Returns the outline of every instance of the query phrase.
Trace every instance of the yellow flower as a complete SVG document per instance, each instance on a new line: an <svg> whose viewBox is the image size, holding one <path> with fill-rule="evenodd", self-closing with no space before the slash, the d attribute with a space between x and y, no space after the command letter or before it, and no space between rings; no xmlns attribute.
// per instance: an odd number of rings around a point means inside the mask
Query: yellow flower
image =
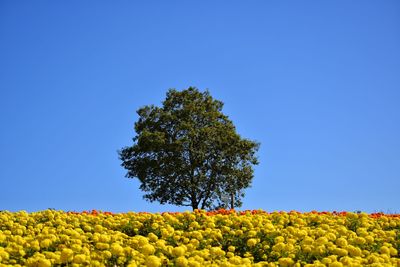
<svg viewBox="0 0 400 267"><path fill-rule="evenodd" d="M251 230L247 233L248 237L255 237L257 235L257 231Z"/></svg>
<svg viewBox="0 0 400 267"><path fill-rule="evenodd" d="M194 222L191 222L189 226L190 228L195 229L199 228L199 225L197 221L192 221Z"/></svg>
<svg viewBox="0 0 400 267"><path fill-rule="evenodd" d="M319 237L316 241L317 244L320 245L324 245L328 243L328 239L325 237Z"/></svg>
<svg viewBox="0 0 400 267"><path fill-rule="evenodd" d="M389 251L390 249L390 255L392 256L396 256L398 253L399 252L395 249L396 248L390 247Z"/></svg>
<svg viewBox="0 0 400 267"><path fill-rule="evenodd" d="M312 238L308 236L307 236L300 242L305 245L310 245L314 242L313 238Z"/></svg>
<svg viewBox="0 0 400 267"><path fill-rule="evenodd" d="M129 267L138 267L138 266L135 262L131 262L126 266Z"/></svg>
<svg viewBox="0 0 400 267"><path fill-rule="evenodd" d="M40 259L39 259L37 263L37 267L48 267L52 266L51 261L47 259L42 258Z"/></svg>
<svg viewBox="0 0 400 267"><path fill-rule="evenodd" d="M95 225L94 230L94 231L98 233L102 233L103 231L103 227L100 225Z"/></svg>
<svg viewBox="0 0 400 267"><path fill-rule="evenodd" d="M86 256L82 254L77 254L79 255L75 255L73 261L73 263L82 264L85 262L86 258Z"/></svg>
<svg viewBox="0 0 400 267"><path fill-rule="evenodd" d="M388 247L384 246L383 245L380 249L380 253L383 254L389 254L390 256L390 249Z"/></svg>
<svg viewBox="0 0 400 267"><path fill-rule="evenodd" d="M30 247L34 250L39 251L40 249L39 241L37 240L32 240L34 241L30 242Z"/></svg>
<svg viewBox="0 0 400 267"><path fill-rule="evenodd" d="M155 249L153 245L149 244L144 245L141 249L141 252L146 255L150 255L155 253Z"/></svg>
<svg viewBox="0 0 400 267"><path fill-rule="evenodd" d="M189 260L188 262L188 266L191 267L201 267L201 264L198 262L194 260Z"/></svg>
<svg viewBox="0 0 400 267"><path fill-rule="evenodd" d="M366 242L370 244L374 242L374 238L371 236L369 235L365 237Z"/></svg>
<svg viewBox="0 0 400 267"><path fill-rule="evenodd" d="M331 263L332 261L332 259L328 257L324 258L321 260L322 263L326 265L327 264Z"/></svg>
<svg viewBox="0 0 400 267"><path fill-rule="evenodd" d="M284 242L285 240L286 239L282 236L277 236L276 238L275 236L274 242L277 243Z"/></svg>
<svg viewBox="0 0 400 267"><path fill-rule="evenodd" d="M347 250L351 256L361 256L362 252L360 248L352 246L353 245L349 245L347 248Z"/></svg>
<svg viewBox="0 0 400 267"><path fill-rule="evenodd" d="M157 267L161 266L161 260L157 257L153 255L149 256L148 256L146 260L146 266L149 267Z"/></svg>
<svg viewBox="0 0 400 267"><path fill-rule="evenodd" d="M183 256L179 256L181 257L176 258L175 262L176 264L176 266L181 267L186 267L188 264L188 260Z"/></svg>
<svg viewBox="0 0 400 267"><path fill-rule="evenodd" d="M340 256L346 256L348 255L348 251L344 249L340 248L335 248L333 251L334 254Z"/></svg>
<svg viewBox="0 0 400 267"><path fill-rule="evenodd" d="M277 252L279 252L285 249L286 245L283 243L278 243L276 244L272 247L273 252L274 251Z"/></svg>
<svg viewBox="0 0 400 267"><path fill-rule="evenodd" d="M65 263L72 260L73 256L73 254L74 254L72 250L67 248L65 248L61 251L61 255L60 260L64 263Z"/></svg>
<svg viewBox="0 0 400 267"><path fill-rule="evenodd" d="M137 238L139 246L143 246L147 244L148 244L148 239L146 237L142 236L137 236Z"/></svg>
<svg viewBox="0 0 400 267"><path fill-rule="evenodd" d="M234 253L232 252L227 252L226 255L227 259L228 258L234 257Z"/></svg>
<svg viewBox="0 0 400 267"><path fill-rule="evenodd" d="M225 255L225 252L219 247L211 247L210 250L210 254L214 256L214 257L223 256Z"/></svg>
<svg viewBox="0 0 400 267"><path fill-rule="evenodd" d="M247 240L247 243L246 241L247 246L252 247L256 245L258 243L256 239L252 238L251 238Z"/></svg>
<svg viewBox="0 0 400 267"><path fill-rule="evenodd" d="M325 246L322 245L314 247L313 252L314 250L314 253L322 255L320 254L322 254L326 251Z"/></svg>
<svg viewBox="0 0 400 267"><path fill-rule="evenodd" d="M175 257L184 256L185 254L185 248L181 246L173 248L172 253Z"/></svg>
<svg viewBox="0 0 400 267"><path fill-rule="evenodd" d="M328 233L326 236L327 239L331 241L334 241L336 239L336 235L333 233Z"/></svg>
<svg viewBox="0 0 400 267"><path fill-rule="evenodd" d="M293 259L289 258L280 258L278 261L280 265L280 266L284 267L288 267L293 265L294 263Z"/></svg>
<svg viewBox="0 0 400 267"><path fill-rule="evenodd" d="M109 243L111 239L111 237L105 234L101 234L99 238L99 241L105 243Z"/></svg>
<svg viewBox="0 0 400 267"><path fill-rule="evenodd" d="M109 248L109 244L105 243L98 243L94 246L98 249L101 250L105 250Z"/></svg>
<svg viewBox="0 0 400 267"><path fill-rule="evenodd" d="M158 236L153 233L149 233L148 235L148 239L152 242L156 242L158 240Z"/></svg>
<svg viewBox="0 0 400 267"><path fill-rule="evenodd" d="M338 261L334 262L333 262L329 264L329 267L343 267L343 264L340 262L336 262Z"/></svg>
<svg viewBox="0 0 400 267"><path fill-rule="evenodd" d="M236 265L240 265L241 263L241 258L238 256L233 256L235 257L231 257L229 260L230 263Z"/></svg>
<svg viewBox="0 0 400 267"><path fill-rule="evenodd" d="M366 243L366 239L362 237L356 237L354 241L355 241L356 244L362 245Z"/></svg>
<svg viewBox="0 0 400 267"><path fill-rule="evenodd" d="M347 240L343 238L338 238L336 241L336 245L340 246L341 247L346 247L347 245Z"/></svg>
<svg viewBox="0 0 400 267"><path fill-rule="evenodd" d="M112 253L110 251L106 250L104 251L102 251L102 256L107 259L111 258L112 257Z"/></svg>
<svg viewBox="0 0 400 267"><path fill-rule="evenodd" d="M123 247L119 244L117 243L113 243L111 246L111 253L114 255L119 256L124 255L124 251Z"/></svg>

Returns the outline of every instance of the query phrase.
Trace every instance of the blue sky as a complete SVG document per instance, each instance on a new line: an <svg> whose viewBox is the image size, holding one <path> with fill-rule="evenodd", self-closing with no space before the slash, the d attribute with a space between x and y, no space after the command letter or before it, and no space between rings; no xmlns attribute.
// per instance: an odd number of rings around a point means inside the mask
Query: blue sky
<svg viewBox="0 0 400 267"><path fill-rule="evenodd" d="M192 85L202 90L208 88L213 97L225 103L223 112L229 116L243 137L259 141L261 145L252 188L247 189L242 209L288 210L367 211L400 212L400 75L400 1L95 1L0 1L0 210L20 210L35 211L50 208L81 211L94 209L117 212L136 211L180 211L188 209L143 201L138 181L126 178L116 150L132 144L137 109L148 104L160 105L168 88L184 89Z"/></svg>

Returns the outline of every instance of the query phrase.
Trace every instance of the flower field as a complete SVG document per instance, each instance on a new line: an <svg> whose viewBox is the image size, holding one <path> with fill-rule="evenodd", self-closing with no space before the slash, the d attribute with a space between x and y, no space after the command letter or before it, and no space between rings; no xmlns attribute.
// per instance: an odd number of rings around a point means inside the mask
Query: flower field
<svg viewBox="0 0 400 267"><path fill-rule="evenodd" d="M131 266L191 266L195 267L206 266L355 266L400 266L399 250L400 246L400 216L383 214L312 212L308 213L249 211L239 212L223 210L212 212L199 211L178 213L126 213L116 214L94 211L81 213L47 210L33 213L0 211L0 266Z"/></svg>

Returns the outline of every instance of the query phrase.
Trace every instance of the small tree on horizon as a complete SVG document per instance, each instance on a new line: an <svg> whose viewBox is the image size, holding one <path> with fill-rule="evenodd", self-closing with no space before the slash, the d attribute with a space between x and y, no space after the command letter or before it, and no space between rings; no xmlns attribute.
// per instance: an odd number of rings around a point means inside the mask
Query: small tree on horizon
<svg viewBox="0 0 400 267"><path fill-rule="evenodd" d="M171 204L179 206L190 206L194 209L232 208L242 206L241 198L245 196L243 190L251 185L253 174L252 165L259 164L255 154L258 150L259 143L240 137L231 121L222 112L223 103L212 98L208 91L202 92L192 86L180 92L174 89L167 90L166 98L162 103L162 108L151 105L140 108L137 112L139 118L135 125L136 136L134 137L132 146L122 148L119 152L119 156L122 161L122 165L127 171L126 178L138 178L141 183L140 189L145 192L144 198L150 202L158 201L162 204Z"/></svg>

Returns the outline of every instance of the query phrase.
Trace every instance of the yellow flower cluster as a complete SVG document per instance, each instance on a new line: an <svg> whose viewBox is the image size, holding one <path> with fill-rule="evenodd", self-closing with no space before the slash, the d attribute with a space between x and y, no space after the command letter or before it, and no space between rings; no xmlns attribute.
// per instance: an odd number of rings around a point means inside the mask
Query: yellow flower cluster
<svg viewBox="0 0 400 267"><path fill-rule="evenodd" d="M400 216L373 216L363 213L337 213L259 212L245 212L209 213L198 210L194 212L153 214L132 212L120 214L102 213L67 213L62 211L47 210L33 213L0 211L0 266L20 266L45 267L52 266L147 266L151 267L166 266L188 266L192 267L209 266L327 266L331 267L344 266L400 266L399 252L400 244Z"/></svg>

